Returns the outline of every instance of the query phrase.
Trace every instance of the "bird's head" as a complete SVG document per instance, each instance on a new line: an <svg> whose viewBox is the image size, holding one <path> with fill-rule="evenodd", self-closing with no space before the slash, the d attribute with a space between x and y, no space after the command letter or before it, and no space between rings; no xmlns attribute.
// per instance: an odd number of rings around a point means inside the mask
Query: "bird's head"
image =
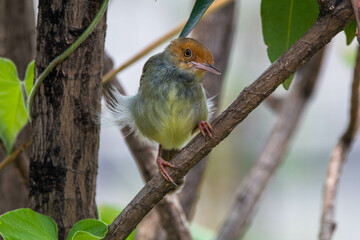
<svg viewBox="0 0 360 240"><path fill-rule="evenodd" d="M172 41L165 51L171 56L174 63L179 70L184 71L192 75L196 76L197 79L202 79L204 76L206 71L219 75L222 73L219 70L213 66L213 57L211 52L204 45L197 41L193 39L189 38L179 38Z"/></svg>

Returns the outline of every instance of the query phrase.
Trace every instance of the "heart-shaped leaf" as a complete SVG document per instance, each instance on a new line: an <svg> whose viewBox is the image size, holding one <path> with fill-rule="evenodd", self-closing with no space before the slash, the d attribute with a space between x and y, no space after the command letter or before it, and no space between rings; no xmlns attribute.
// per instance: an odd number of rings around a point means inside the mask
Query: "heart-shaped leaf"
<svg viewBox="0 0 360 240"><path fill-rule="evenodd" d="M67 240L94 240L101 239L106 236L105 235L107 232L107 224L101 221L94 219L86 219L78 222L74 225L66 239Z"/></svg>
<svg viewBox="0 0 360 240"><path fill-rule="evenodd" d="M273 62L280 56L296 41L308 31L308 30L315 21L319 13L317 1L312 0L262 0L261 5L261 10L262 28L264 41L268 48L267 50L270 61ZM285 81L283 85L286 90L290 85L291 79Z"/></svg>
<svg viewBox="0 0 360 240"><path fill-rule="evenodd" d="M215 0L196 0L196 1L193 8L189 18L180 35L180 37L186 37L192 30L201 18L212 3Z"/></svg>
<svg viewBox="0 0 360 240"><path fill-rule="evenodd" d="M33 84L34 74L34 62L32 62L28 65L26 75L25 81L23 83L18 77L16 67L12 61L8 59L4 58L0 58L0 137L4 144L8 154L11 152L13 144L19 132L24 126L28 120L23 99L24 99L23 95L25 92L22 93L22 85L25 86L26 92L29 93L31 89Z"/></svg>
<svg viewBox="0 0 360 240"><path fill-rule="evenodd" d="M0 216L0 233L4 240L13 240L18 239L25 240L57 240L57 226L53 219L47 216L38 213L30 209L19 209L6 213Z"/></svg>

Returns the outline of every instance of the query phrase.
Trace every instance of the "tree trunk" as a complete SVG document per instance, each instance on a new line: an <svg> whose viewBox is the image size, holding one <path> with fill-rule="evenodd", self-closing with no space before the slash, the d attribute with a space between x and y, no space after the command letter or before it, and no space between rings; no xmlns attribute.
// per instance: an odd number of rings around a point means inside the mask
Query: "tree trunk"
<svg viewBox="0 0 360 240"><path fill-rule="evenodd" d="M34 58L35 52L35 20L32 0L0 0L0 56L9 58L16 64L19 77L23 79L27 64ZM28 186L27 188L28 179L29 151L26 151L12 164L5 169L0 173L0 214L15 209L28 206ZM16 148L24 143L28 139L31 134L31 130L28 124L20 133L14 146ZM6 152L2 145L0 148L0 161L6 157Z"/></svg>
<svg viewBox="0 0 360 240"><path fill-rule="evenodd" d="M82 45L55 69L50 74L41 86L34 100L32 120L33 133L32 156L30 166L30 204L33 209L54 218L58 225L60 240L64 238L74 223L85 218L95 218L96 213L95 196L99 140L99 125L94 122L94 114L100 112L101 83L106 22L104 16L96 29ZM67 48L84 32L99 10L102 0L75 0L71 1L63 0L54 1L40 0L39 3L36 63L35 73L37 77L55 57L59 55Z"/></svg>

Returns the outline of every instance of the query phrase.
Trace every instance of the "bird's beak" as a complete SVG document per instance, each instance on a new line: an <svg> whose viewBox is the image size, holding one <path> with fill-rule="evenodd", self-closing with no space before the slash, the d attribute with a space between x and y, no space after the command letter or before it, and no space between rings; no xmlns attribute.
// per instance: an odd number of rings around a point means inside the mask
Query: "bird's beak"
<svg viewBox="0 0 360 240"><path fill-rule="evenodd" d="M208 63L200 63L193 61L190 63L192 63L194 67L200 69L213 73L217 75L221 75L221 73L217 68L212 65Z"/></svg>

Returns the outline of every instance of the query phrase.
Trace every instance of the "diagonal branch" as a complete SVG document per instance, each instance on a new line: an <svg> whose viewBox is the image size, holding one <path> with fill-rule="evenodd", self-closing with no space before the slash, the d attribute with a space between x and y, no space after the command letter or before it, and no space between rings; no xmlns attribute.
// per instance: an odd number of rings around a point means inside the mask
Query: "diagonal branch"
<svg viewBox="0 0 360 240"><path fill-rule="evenodd" d="M30 146L31 142L31 138L30 138L18 148L2 161L0 163L0 171L2 170L8 165L12 162L16 160L19 155L26 149Z"/></svg>
<svg viewBox="0 0 360 240"><path fill-rule="evenodd" d="M252 215L253 210L267 184L281 163L288 146L305 107L313 91L321 65L324 50L321 50L297 73L299 77L285 101L283 101L277 122L273 128L265 146L255 164L244 179L237 191L234 204L232 205L231 210L220 231L218 238L220 240L233 240L240 239L247 230L249 219Z"/></svg>
<svg viewBox="0 0 360 240"><path fill-rule="evenodd" d="M323 206L319 239L322 240L330 240L336 227L336 224L334 220L335 206L336 196L341 173L351 147L354 138L359 128L360 122L360 47L358 47L357 59L356 62L352 86L350 120L347 128L342 136L333 150L329 164L328 169L324 192Z"/></svg>
<svg viewBox="0 0 360 240"><path fill-rule="evenodd" d="M212 123L214 134L214 138L204 140L203 136L198 135L183 149L174 157L172 162L179 168L169 171L172 178L177 182L181 181L188 171L213 149L213 148L229 135L232 130L242 121L268 96L286 79L290 76L324 46L353 19L353 14L350 3L346 0L337 5L331 14L320 16L307 33L300 39L296 42L253 83L242 91L235 101L219 116ZM125 239L143 218L153 207L158 202L170 191L175 187L167 181L158 173L152 180L147 183L109 227L109 231L104 239Z"/></svg>

